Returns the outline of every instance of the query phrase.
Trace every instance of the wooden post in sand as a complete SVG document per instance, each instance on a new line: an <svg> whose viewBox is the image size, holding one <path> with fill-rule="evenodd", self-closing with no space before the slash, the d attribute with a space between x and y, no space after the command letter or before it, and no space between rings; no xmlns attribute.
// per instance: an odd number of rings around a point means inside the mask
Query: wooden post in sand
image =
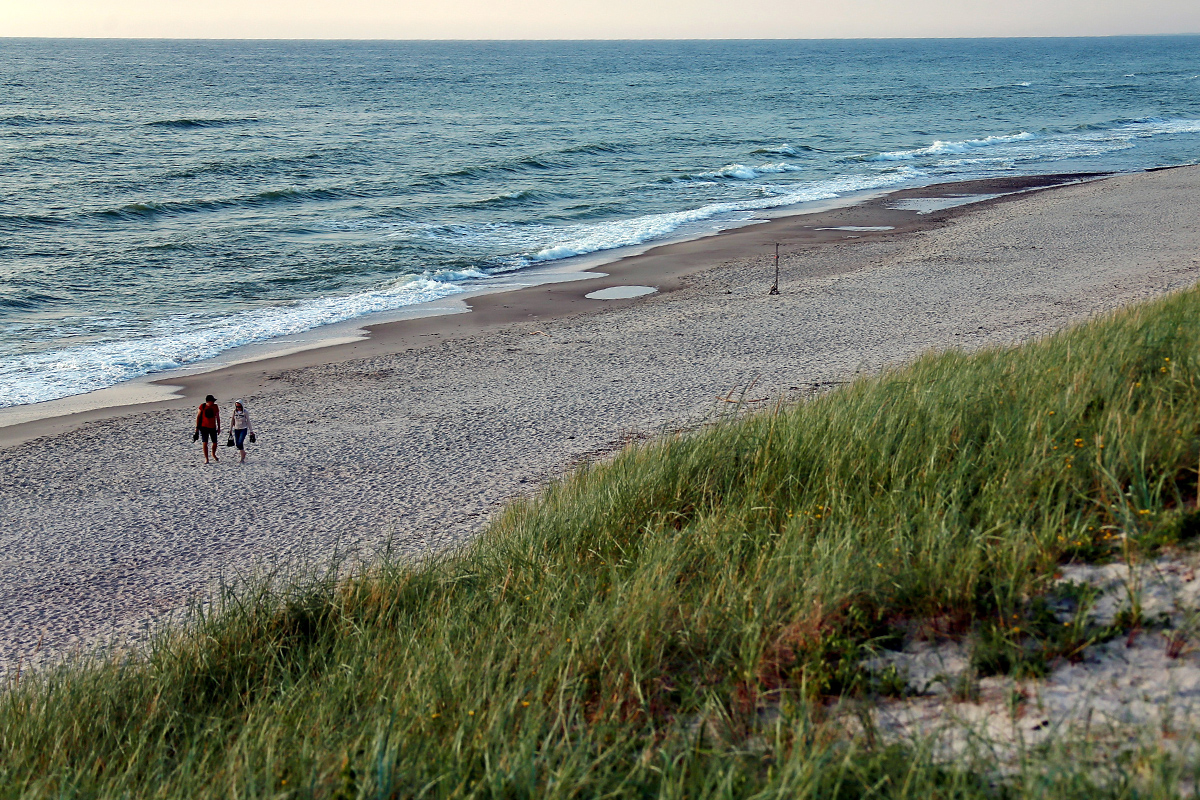
<svg viewBox="0 0 1200 800"><path fill-rule="evenodd" d="M779 282L779 244L775 243L775 255L774 259L775 265L775 275L774 282L770 288L769 295L779 295L780 293L778 286Z"/></svg>

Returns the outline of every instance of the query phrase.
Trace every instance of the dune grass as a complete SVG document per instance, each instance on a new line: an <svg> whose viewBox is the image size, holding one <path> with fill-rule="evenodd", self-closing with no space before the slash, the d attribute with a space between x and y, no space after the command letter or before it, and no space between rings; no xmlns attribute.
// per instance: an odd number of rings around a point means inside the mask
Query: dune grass
<svg viewBox="0 0 1200 800"><path fill-rule="evenodd" d="M1038 628L1037 603L1062 561L1151 549L1192 536L1200 449L1200 292L1191 290L1012 349L936 354L807 402L719 422L702 431L630 446L610 461L581 468L533 499L514 503L470 549L418 566L384 562L346 576L230 590L214 606L159 634L146 656L70 664L15 683L0 697L0 797L1027 797L1172 796L1182 767L1165 760L1143 762L1133 779L1099 778L1074 757L998 779L979 763L941 764L918 746L868 743L845 736L829 700L894 691L860 666L872 649L893 645L916 620L934 620L949 635L979 635L990 644L986 669L1038 671L1057 657L1078 653L1095 631Z"/></svg>

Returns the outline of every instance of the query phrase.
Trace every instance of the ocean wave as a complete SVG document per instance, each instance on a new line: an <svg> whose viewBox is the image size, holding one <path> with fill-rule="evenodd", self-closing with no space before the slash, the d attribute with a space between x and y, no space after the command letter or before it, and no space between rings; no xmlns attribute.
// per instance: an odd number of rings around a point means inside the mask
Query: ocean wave
<svg viewBox="0 0 1200 800"><path fill-rule="evenodd" d="M701 173L696 176L702 179L725 178L733 178L739 180L752 180L764 175L803 171L804 168L781 162L772 164L765 164L754 167L749 167L739 164L730 164L716 171Z"/></svg>
<svg viewBox="0 0 1200 800"><path fill-rule="evenodd" d="M871 162L903 162L942 156L933 166L945 169L992 164L1007 164L1093 157L1134 148L1135 140L1166 135L1200 134L1200 120L1147 117L1136 119L1121 118L1103 122L1081 124L1066 130L996 136L956 142L937 141L924 148L882 153L862 159Z"/></svg>
<svg viewBox="0 0 1200 800"><path fill-rule="evenodd" d="M30 292L26 290L9 297L0 297L0 309L20 311L35 311L62 301L63 298L53 295L35 292Z"/></svg>
<svg viewBox="0 0 1200 800"><path fill-rule="evenodd" d="M449 268L437 270L429 275L432 280L443 282L462 282L471 280L482 279L490 277L490 273L474 267L464 267L466 268L453 269Z"/></svg>
<svg viewBox="0 0 1200 800"><path fill-rule="evenodd" d="M206 246L196 242L186 241L180 242L162 242L143 245L143 249L154 252L201 252L207 249Z"/></svg>
<svg viewBox="0 0 1200 800"><path fill-rule="evenodd" d="M381 289L344 296L302 301L288 305L244 311L224 317L216 324L204 324L198 315L177 316L156 324L151 336L91 344L60 350L0 358L0 407L35 403L93 391L149 374L174 369L215 356L234 347L301 332L377 312L388 311L461 293L463 287L429 276L406 279Z"/></svg>
<svg viewBox="0 0 1200 800"><path fill-rule="evenodd" d="M418 180L417 184L433 184L452 185L464 179L484 179L500 174L550 170L558 165L545 156L534 155L520 158L484 164L467 166L452 170L423 176Z"/></svg>
<svg viewBox="0 0 1200 800"><path fill-rule="evenodd" d="M729 164L715 170L667 176L659 179L658 183L710 183L725 180L748 181L768 175L803 171L807 168L782 162L758 165L753 167L741 164Z"/></svg>
<svg viewBox="0 0 1200 800"><path fill-rule="evenodd" d="M684 226L753 211L836 197L845 193L897 185L922 179L926 174L907 165L896 165L883 172L795 184L763 185L757 197L735 201L717 202L686 210L602 221L553 224L546 222L430 223L413 220L394 225L388 236L415 242L426 241L438 247L463 252L500 253L486 260L487 271L519 269L533 264L642 243L671 235Z"/></svg>
<svg viewBox="0 0 1200 800"><path fill-rule="evenodd" d="M620 203L608 202L606 203L578 203L562 209L546 218L558 222L575 222L596 219L610 219L626 210Z"/></svg>
<svg viewBox="0 0 1200 800"><path fill-rule="evenodd" d="M294 171L298 167L307 168L315 161L323 159L334 160L345 160L345 153L332 151L306 153L302 155L256 157L204 162L190 167L178 168L161 173L162 177L168 179L189 179L209 175L231 175L241 177L249 175L266 175L272 172Z"/></svg>
<svg viewBox="0 0 1200 800"><path fill-rule="evenodd" d="M1154 117L1147 117L1126 122L1114 128L1117 133L1129 133L1140 137L1189 133L1200 133L1200 119L1174 119Z"/></svg>
<svg viewBox="0 0 1200 800"><path fill-rule="evenodd" d="M51 215L39 214L16 214L6 215L0 214L0 228L5 227L19 228L24 227L46 227L67 224L68 220L64 218Z"/></svg>
<svg viewBox="0 0 1200 800"><path fill-rule="evenodd" d="M1200 133L1200 120L1184 118L1141 117L1139 118L1120 118L1099 122L1083 123L1053 132L1066 138L1078 136L1082 138L1094 138L1105 135L1120 136L1135 136L1139 137L1181 133Z"/></svg>
<svg viewBox="0 0 1200 800"><path fill-rule="evenodd" d="M934 163L933 167L953 173L965 167L998 167L1010 169L1019 164L1041 163L1100 156L1137 147L1130 136L1101 136L1055 141L1041 141L1033 143L1029 147L1007 149L1003 151L969 155L965 157L941 159Z"/></svg>
<svg viewBox="0 0 1200 800"><path fill-rule="evenodd" d="M923 156L970 152L971 150L1032 140L1037 137L1032 133L1024 131L1016 134L1006 135L993 135L978 139L959 141L946 141L936 140L929 146L915 149L880 153L865 159L867 161L900 161L916 159Z"/></svg>
<svg viewBox="0 0 1200 800"><path fill-rule="evenodd" d="M335 200L362 197L364 193L344 188L299 189L289 188L269 190L239 197L201 199L181 201L146 201L127 204L119 207L90 212L89 216L101 218L132 219L154 217L165 215L210 211L239 207L251 207L279 203L294 203L315 200Z"/></svg>
<svg viewBox="0 0 1200 800"><path fill-rule="evenodd" d="M511 159L499 160L488 163L467 165L455 169L423 175L416 180L416 185L453 185L464 180L477 180L490 178L499 175L547 171L577 165L579 155L595 155L618 152L623 148L616 144L605 142L579 144Z"/></svg>
<svg viewBox="0 0 1200 800"><path fill-rule="evenodd" d="M1014 83L993 85L979 87L974 91L1000 91L1013 89L1028 88L1032 85L1030 81L1023 81Z"/></svg>
<svg viewBox="0 0 1200 800"><path fill-rule="evenodd" d="M567 147L558 152L565 154L583 154L594 155L598 154L619 152L623 148L619 145L607 142L598 142L594 143L588 143Z"/></svg>
<svg viewBox="0 0 1200 800"><path fill-rule="evenodd" d="M556 195L546 192L530 189L524 189L504 193L486 198L461 203L456 207L463 208L491 208L517 206L545 202L555 199Z"/></svg>
<svg viewBox="0 0 1200 800"><path fill-rule="evenodd" d="M52 125L68 125L85 124L80 120L69 117L54 115L26 114L17 114L8 116L0 116L0 127L30 127Z"/></svg>
<svg viewBox="0 0 1200 800"><path fill-rule="evenodd" d="M688 224L707 221L716 217L833 198L847 193L893 186L918 179L923 174L910 168L901 168L884 174L852 176L786 187L778 193L747 200L715 203L684 211L647 215L631 219L577 226L559 233L563 240L542 248L527 257L531 263L550 261L621 247L636 245L668 236Z"/></svg>
<svg viewBox="0 0 1200 800"><path fill-rule="evenodd" d="M255 124L261 121L256 118L180 118L167 120L159 120L143 123L143 127L178 129L191 129L214 128Z"/></svg>
<svg viewBox="0 0 1200 800"><path fill-rule="evenodd" d="M760 147L750 152L755 155L782 155L799 156L805 153L814 152L824 152L817 148L805 145L798 145L785 144L771 147Z"/></svg>
<svg viewBox="0 0 1200 800"><path fill-rule="evenodd" d="M1104 122L1091 122L1078 124L1065 129L1055 130L1051 129L1053 133L1068 134L1099 131L1108 131L1119 125L1136 123L1140 120L1129 118L1116 119Z"/></svg>
<svg viewBox="0 0 1200 800"><path fill-rule="evenodd" d="M1137 146L1128 139L1119 139L1115 138L1104 141L1076 141L988 155L962 158L950 158L937 161L932 167L954 174L966 167L976 168L983 167L991 169L1016 169L1017 165L1051 161L1057 161L1100 156L1133 148Z"/></svg>

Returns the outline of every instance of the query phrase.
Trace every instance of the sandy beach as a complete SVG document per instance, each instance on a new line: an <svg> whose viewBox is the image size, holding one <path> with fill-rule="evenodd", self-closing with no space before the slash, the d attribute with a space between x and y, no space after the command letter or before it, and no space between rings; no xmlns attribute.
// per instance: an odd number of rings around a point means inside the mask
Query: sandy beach
<svg viewBox="0 0 1200 800"><path fill-rule="evenodd" d="M103 408L0 428L0 671L95 642L109 634L136 634L157 617L205 595L218 575L235 575L272 560L325 559L336 549L370 552L386 543L412 556L468 541L500 504L633 437L696 424L726 405L719 398L743 396L757 406L801 397L933 349L985 347L1020 342L1113 308L1191 285L1200 277L1200 223L1191 204L1200 184L1200 166L1110 177L1040 190L1055 180L961 184L900 192L852 207L773 220L709 238L668 245L602 268L608 277L470 298L471 313L422 318L373 328L370 338L169 381L182 388L177 399L138 406ZM235 398L244 398L260 435L245 465L223 447L220 463L207 466L191 436L196 403L208 392L219 397L224 415ZM1032 190L924 214L929 198ZM589 292L628 285L654 286L655 294L620 300L587 299ZM768 296L775 242L782 244L780 295Z"/></svg>

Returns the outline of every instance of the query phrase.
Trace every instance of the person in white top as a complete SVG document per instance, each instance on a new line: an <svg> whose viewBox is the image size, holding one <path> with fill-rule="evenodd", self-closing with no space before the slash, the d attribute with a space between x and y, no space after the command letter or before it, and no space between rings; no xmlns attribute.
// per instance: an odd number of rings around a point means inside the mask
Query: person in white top
<svg viewBox="0 0 1200 800"><path fill-rule="evenodd" d="M246 456L245 441L248 435L251 443L255 442L256 436L249 416L242 401L238 399L235 403L231 421L231 435L240 455L240 463L245 461Z"/></svg>

